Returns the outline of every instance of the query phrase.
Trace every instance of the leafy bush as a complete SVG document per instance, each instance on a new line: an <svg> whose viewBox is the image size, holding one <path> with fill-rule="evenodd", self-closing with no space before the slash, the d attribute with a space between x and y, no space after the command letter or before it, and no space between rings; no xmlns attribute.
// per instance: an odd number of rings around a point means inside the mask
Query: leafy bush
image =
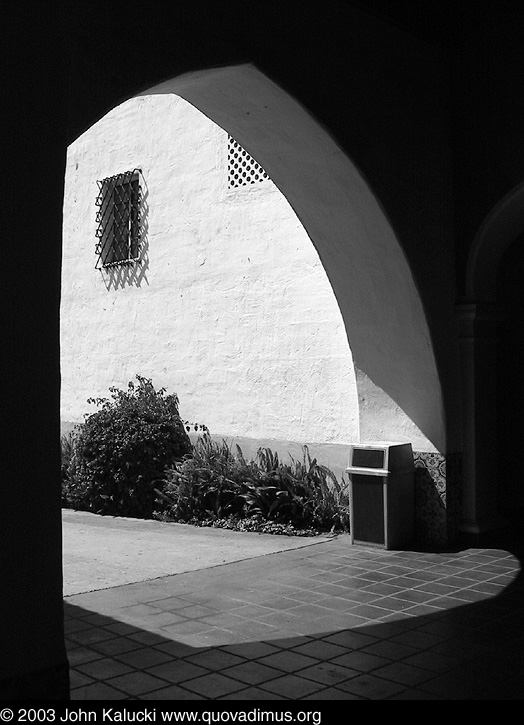
<svg viewBox="0 0 524 725"><path fill-rule="evenodd" d="M66 505L99 513L152 519L155 503L155 483L163 478L166 467L181 459L192 450L192 445L178 411L178 397L174 394L167 395L164 387L156 391L150 379L136 375L137 383L129 382L128 389L123 391L114 387L110 388L111 398L88 399L101 409L87 416L85 422L78 427L71 442L72 454L64 472L63 498ZM67 446L63 445L64 454Z"/></svg>
<svg viewBox="0 0 524 725"><path fill-rule="evenodd" d="M297 461L291 457L291 464L284 464L278 460L278 455L267 448L258 449L256 462L260 475L259 480L247 486L247 492L243 495L247 505L247 513L259 513L267 519L283 523L291 522L300 527L308 527L313 526L320 529L345 528L347 524L343 490L333 473L326 467L318 464L316 459L311 459L308 448L303 446L303 461Z"/></svg>
<svg viewBox="0 0 524 725"><path fill-rule="evenodd" d="M71 505L72 499L74 495L73 491L74 487L73 482L74 478L73 469L73 464L75 440L75 429L67 435L61 436L61 471L62 493L62 506L66 507Z"/></svg>
<svg viewBox="0 0 524 725"><path fill-rule="evenodd" d="M186 456L183 461L166 469L162 488L157 490L159 512L157 518L186 522L193 521L214 520L241 513L244 506L242 495L244 488L244 482L253 476L252 465L246 463L238 446L236 456L224 442L218 443L212 440L208 434L204 434L196 442L190 455Z"/></svg>
<svg viewBox="0 0 524 725"><path fill-rule="evenodd" d="M345 491L331 471L310 457L307 447L303 446L303 461L297 461L292 458L290 464L283 464L270 448L259 448L255 460L247 462L239 446L234 453L225 442L217 443L206 434L196 442L192 454L167 469L162 487L157 490L158 496L156 518L191 523L203 523L250 531L250 524L257 530L268 530L267 524L271 524L271 531L288 534L290 526L303 531L317 530L348 529L349 516Z"/></svg>

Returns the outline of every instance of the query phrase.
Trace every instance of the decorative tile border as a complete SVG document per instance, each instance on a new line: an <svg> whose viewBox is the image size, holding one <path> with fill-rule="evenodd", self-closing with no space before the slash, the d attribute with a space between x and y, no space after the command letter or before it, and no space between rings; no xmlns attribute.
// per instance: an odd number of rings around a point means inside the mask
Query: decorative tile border
<svg viewBox="0 0 524 725"><path fill-rule="evenodd" d="M461 469L461 454L453 453L446 456L436 452L423 452L415 451L413 455L415 468L415 534L417 543L430 546L445 547L455 538L457 528L459 512Z"/></svg>
<svg viewBox="0 0 524 725"><path fill-rule="evenodd" d="M447 491L448 541L451 543L457 539L459 532L459 524L461 516L462 502L462 483L463 479L462 468L463 455L459 452L447 453Z"/></svg>

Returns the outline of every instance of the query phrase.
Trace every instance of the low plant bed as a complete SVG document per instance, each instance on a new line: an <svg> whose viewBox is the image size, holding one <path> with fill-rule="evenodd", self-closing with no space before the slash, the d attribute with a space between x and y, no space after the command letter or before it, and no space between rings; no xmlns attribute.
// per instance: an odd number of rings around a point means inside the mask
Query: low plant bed
<svg viewBox="0 0 524 725"><path fill-rule="evenodd" d="M218 528L293 536L309 536L349 530L349 510L346 485L340 483L329 469L310 456L307 446L303 446L302 460L283 461L270 448L260 448L253 460L246 460L240 447L213 440L205 426L190 424L181 420L178 411L178 398L164 389L156 390L150 380L137 376L137 384L130 382L126 391L110 388L111 398L90 400L101 409L91 415L67 438L62 439L62 507L118 516L127 516ZM202 431L196 443L192 444L187 434L189 428Z"/></svg>
<svg viewBox="0 0 524 725"><path fill-rule="evenodd" d="M195 519L184 522L188 525L192 525L196 527L204 527L226 529L241 532L250 532L300 537L313 537L327 534L326 531L313 528L298 528L291 523L279 523L265 519L260 516L255 515L242 518L229 517L221 519L211 520L201 520ZM169 522L171 520L162 518L161 520Z"/></svg>

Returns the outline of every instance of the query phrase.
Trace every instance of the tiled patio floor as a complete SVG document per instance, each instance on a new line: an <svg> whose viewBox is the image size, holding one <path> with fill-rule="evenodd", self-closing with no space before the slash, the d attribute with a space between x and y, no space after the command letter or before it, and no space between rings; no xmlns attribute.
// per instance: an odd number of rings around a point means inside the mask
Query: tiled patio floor
<svg viewBox="0 0 524 725"><path fill-rule="evenodd" d="M506 549L466 549L450 553L405 552L350 545L347 535L298 549L178 575L65 598L66 632L71 670L71 700L343 700L420 700L521 699L524 692L524 583L518 558Z"/></svg>

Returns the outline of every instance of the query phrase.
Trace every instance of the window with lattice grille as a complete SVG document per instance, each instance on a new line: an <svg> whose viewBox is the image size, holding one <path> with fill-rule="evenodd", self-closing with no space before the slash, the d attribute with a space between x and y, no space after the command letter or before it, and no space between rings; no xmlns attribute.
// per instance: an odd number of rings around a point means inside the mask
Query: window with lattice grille
<svg viewBox="0 0 524 725"><path fill-rule="evenodd" d="M234 138L228 135L228 181L230 187L236 187L257 184L270 178L264 170Z"/></svg>
<svg viewBox="0 0 524 725"><path fill-rule="evenodd" d="M140 213L141 193L139 175L139 170L128 171L97 181L99 192L95 203L99 208L96 216L96 220L98 225L96 234L98 241L96 246L97 260L96 268L128 264L138 260L140 244Z"/></svg>

